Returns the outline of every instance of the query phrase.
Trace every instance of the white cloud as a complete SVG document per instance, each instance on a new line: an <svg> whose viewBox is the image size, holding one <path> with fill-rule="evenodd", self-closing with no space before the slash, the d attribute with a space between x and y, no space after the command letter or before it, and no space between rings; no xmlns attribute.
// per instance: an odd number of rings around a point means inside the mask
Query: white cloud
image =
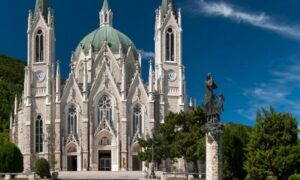
<svg viewBox="0 0 300 180"><path fill-rule="evenodd" d="M155 53L151 51L146 51L142 49L137 51L141 54L142 58L142 59L146 59L147 60L152 59L152 61L155 57Z"/></svg>
<svg viewBox="0 0 300 180"><path fill-rule="evenodd" d="M243 109L237 109L236 113L248 119L255 120L256 111L262 107L267 108L271 105L277 109L281 111L288 112L292 113L298 120L300 123L300 98L294 94L300 91L300 78L298 78L300 71L300 60L296 63L291 63L287 66L283 67L281 71L271 71L272 78L268 81L259 84L255 87L249 88L244 90L243 94L248 100L248 107Z"/></svg>
<svg viewBox="0 0 300 180"><path fill-rule="evenodd" d="M300 63L294 63L285 70L283 71L274 71L273 70L272 75L275 76L274 82L275 81L279 83L296 82L300 83Z"/></svg>
<svg viewBox="0 0 300 180"><path fill-rule="evenodd" d="M263 87L262 85L258 85L260 86L250 89L248 89L244 90L244 96L250 96L255 97L268 103L269 104L271 104L279 102L285 99L289 94L289 92L285 90L281 89L274 89L274 86L270 87L267 86ZM278 86L275 87L279 88Z"/></svg>
<svg viewBox="0 0 300 180"><path fill-rule="evenodd" d="M300 41L300 29L294 26L286 25L282 23L280 23L276 21L272 18L264 13L253 13L241 10L241 9L233 5L222 2L208 2L204 0L195 0L196 3L198 8L197 7L197 12L200 12L205 14L209 16L218 16L230 19L236 22L241 23L241 22L272 31L277 33Z"/></svg>

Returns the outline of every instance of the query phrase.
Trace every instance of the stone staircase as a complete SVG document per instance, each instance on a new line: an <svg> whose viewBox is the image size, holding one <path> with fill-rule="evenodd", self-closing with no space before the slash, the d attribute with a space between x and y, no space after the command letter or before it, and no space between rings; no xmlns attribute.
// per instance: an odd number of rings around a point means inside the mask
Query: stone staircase
<svg viewBox="0 0 300 180"><path fill-rule="evenodd" d="M59 171L58 179L63 180L136 180L143 179L143 172L141 171L121 171L117 172L109 171L87 171L75 172L65 171L61 171L60 173Z"/></svg>

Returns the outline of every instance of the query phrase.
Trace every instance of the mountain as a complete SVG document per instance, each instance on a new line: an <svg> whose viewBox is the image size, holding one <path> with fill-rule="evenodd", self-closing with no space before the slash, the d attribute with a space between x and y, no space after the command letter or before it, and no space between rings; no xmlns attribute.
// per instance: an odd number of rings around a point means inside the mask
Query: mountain
<svg viewBox="0 0 300 180"><path fill-rule="evenodd" d="M17 96L20 97L23 90L24 73L24 69L27 63L18 59L3 55L0 54L0 133L8 130L9 128L9 122L10 114L13 110L15 95L19 95Z"/></svg>

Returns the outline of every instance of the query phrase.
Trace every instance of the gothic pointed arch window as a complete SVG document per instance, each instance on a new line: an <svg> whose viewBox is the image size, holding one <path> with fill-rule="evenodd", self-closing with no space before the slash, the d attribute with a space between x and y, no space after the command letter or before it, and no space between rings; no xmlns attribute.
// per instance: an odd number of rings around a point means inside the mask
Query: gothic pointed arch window
<svg viewBox="0 0 300 180"><path fill-rule="evenodd" d="M175 47L175 34L173 29L172 28L168 28L166 32L166 38L165 36L166 43L165 41L166 47L166 61L171 61L171 62L175 61L175 57L174 53Z"/></svg>
<svg viewBox="0 0 300 180"><path fill-rule="evenodd" d="M35 62L39 63L40 62L44 62L44 36L42 30L38 30L36 35L35 38L35 52L36 54L35 58Z"/></svg>
<svg viewBox="0 0 300 180"><path fill-rule="evenodd" d="M98 110L98 124L105 120L106 120L110 123L112 123L112 106L111 99L106 95L104 95L104 97L103 95L99 101Z"/></svg>
<svg viewBox="0 0 300 180"><path fill-rule="evenodd" d="M68 134L77 134L77 109L75 105L73 104L69 107L68 112Z"/></svg>
<svg viewBox="0 0 300 180"><path fill-rule="evenodd" d="M38 153L43 152L43 120L41 116L40 115L36 118L35 125L35 151Z"/></svg>
<svg viewBox="0 0 300 180"><path fill-rule="evenodd" d="M143 123L142 109L140 105L136 105L133 109L133 122L132 120L133 127L132 125L133 129L133 134L136 134L137 130L140 134L142 131L142 121Z"/></svg>

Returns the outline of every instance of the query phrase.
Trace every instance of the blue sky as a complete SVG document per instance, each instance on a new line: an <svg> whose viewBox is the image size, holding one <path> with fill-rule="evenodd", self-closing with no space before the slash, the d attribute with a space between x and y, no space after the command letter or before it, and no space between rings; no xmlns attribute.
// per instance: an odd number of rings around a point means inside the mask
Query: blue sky
<svg viewBox="0 0 300 180"><path fill-rule="evenodd" d="M225 110L222 119L227 122L231 121L251 125L255 124L255 115L258 108L273 105L278 111L291 112L298 120L300 116L300 59L300 15L299 10L300 4L299 0L268 0L264 1L258 0L176 0L176 6L182 8L183 20L183 61L186 67L187 89L189 96L196 98L201 104L204 91L204 82L207 72L212 72L220 90L224 93L226 99ZM55 11L56 41L56 56L62 63L62 71L65 79L68 76L71 52L74 51L80 40L87 34L99 26L98 13L102 4L102 0L49 0L49 4ZM139 49L144 51L143 72L145 81L147 81L148 64L148 56L151 56L154 49L153 39L154 35L154 21L155 11L161 0L131 0L127 1L109 0L114 13L114 27L128 35ZM22 1L18 0L0 0L0 7L0 53L26 60L26 36L28 10L34 8L35 0Z"/></svg>

